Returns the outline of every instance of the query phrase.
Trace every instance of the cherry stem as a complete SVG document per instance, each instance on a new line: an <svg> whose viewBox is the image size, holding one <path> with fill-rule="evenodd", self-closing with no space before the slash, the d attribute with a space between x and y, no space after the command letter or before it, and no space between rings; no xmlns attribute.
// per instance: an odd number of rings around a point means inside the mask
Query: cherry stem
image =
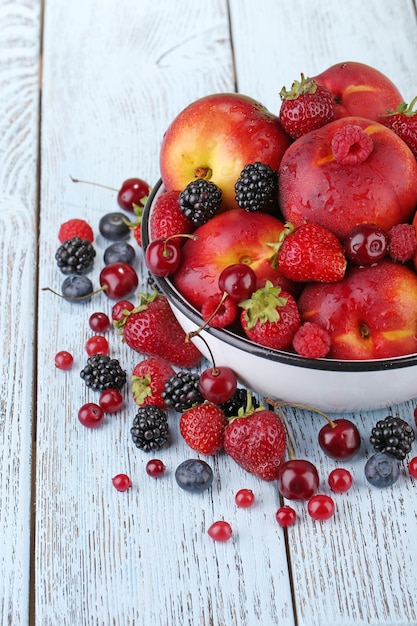
<svg viewBox="0 0 417 626"><path fill-rule="evenodd" d="M108 286L104 284L101 288L94 291L89 294L82 296L75 297L71 298L72 297L67 297L55 291L52 288L48 287L44 287L40 289L43 291L48 291L61 298L68 301L79 301L86 300L99 293L103 291L107 290Z"/></svg>
<svg viewBox="0 0 417 626"><path fill-rule="evenodd" d="M167 237L164 241L164 247L163 256L167 257L169 254L167 250L167 244L170 240L175 239L180 237L194 240L194 241L198 239L198 236L194 234L190 234L180 233L179 234L171 235Z"/></svg>
<svg viewBox="0 0 417 626"><path fill-rule="evenodd" d="M292 461L296 458L291 436L290 435L288 425L286 418L282 409L282 405L266 397L266 402L274 407L277 411L279 417L285 429L287 437L288 449L289 456Z"/></svg>
<svg viewBox="0 0 417 626"><path fill-rule="evenodd" d="M110 186L95 182L85 180L77 179L73 177L70 175L72 182L77 183L89 184L113 191L117 192L119 191L115 188Z"/></svg>
<svg viewBox="0 0 417 626"><path fill-rule="evenodd" d="M214 357L212 352L209 346L207 341L202 336L198 334L194 335L193 333L187 333L185 338L185 342L189 342L193 336L197 336L203 341L206 346L209 353L213 368L212 371L213 375L218 375L219 372L215 364Z"/></svg>
<svg viewBox="0 0 417 626"><path fill-rule="evenodd" d="M201 331L209 325L211 320L213 319L220 309L228 295L228 293L227 292L223 292L223 294L218 304L207 320L204 323L204 324L195 330L187 334L187 336L191 339L192 337L200 335Z"/></svg>
<svg viewBox="0 0 417 626"><path fill-rule="evenodd" d="M286 406L297 408L310 411L318 414L325 418L329 424L333 428L337 426L337 425L328 415L320 410L315 408L308 405L305 405L301 403L296 403L281 401L275 401L269 398L265 400L276 408Z"/></svg>

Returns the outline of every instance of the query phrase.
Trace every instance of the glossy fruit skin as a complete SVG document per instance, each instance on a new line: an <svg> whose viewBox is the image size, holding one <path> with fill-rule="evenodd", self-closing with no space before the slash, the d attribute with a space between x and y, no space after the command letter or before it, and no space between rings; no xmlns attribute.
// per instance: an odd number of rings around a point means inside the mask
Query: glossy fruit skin
<svg viewBox="0 0 417 626"><path fill-rule="evenodd" d="M61 286L61 292L63 297L69 300L73 300L75 302L85 302L89 300L89 296L93 293L93 285L90 279L84 275L69 275L63 282Z"/></svg>
<svg viewBox="0 0 417 626"><path fill-rule="evenodd" d="M225 292L229 295L230 298L236 302L240 302L250 297L253 291L255 290L257 281L255 273L249 265L242 263L237 263L226 267L221 273L219 277L218 284L220 291Z"/></svg>
<svg viewBox="0 0 417 626"><path fill-rule="evenodd" d="M184 461L176 468L175 477L178 486L184 490L191 493L201 493L212 486L214 476L212 468L204 461L199 459L189 459Z"/></svg>
<svg viewBox="0 0 417 626"><path fill-rule="evenodd" d="M209 402L205 402L202 404L194 406L182 413L180 420L180 432L184 440L190 448L201 454L208 455L212 455L217 453L223 448L224 436L224 432L227 425L227 420L224 413L221 408Z"/></svg>
<svg viewBox="0 0 417 626"><path fill-rule="evenodd" d="M117 241L107 247L104 253L103 260L106 265L117 262L126 263L130 265L134 265L136 258L136 253L134 248L128 242L124 241Z"/></svg>
<svg viewBox="0 0 417 626"><path fill-rule="evenodd" d="M124 400L122 395L119 390L115 389L107 389L101 392L99 400L99 405L105 413L115 413L121 409L124 404Z"/></svg>
<svg viewBox="0 0 417 626"><path fill-rule="evenodd" d="M145 260L147 267L152 274L156 276L167 276L174 273L178 268L181 262L181 257L180 246L173 240L168 241L161 239L154 240L147 246L145 254Z"/></svg>
<svg viewBox="0 0 417 626"><path fill-rule="evenodd" d="M282 496L291 500L309 500L317 490L319 485L319 476L316 468L310 461L302 459L293 459L283 463L280 469L278 480L278 488Z"/></svg>
<svg viewBox="0 0 417 626"><path fill-rule="evenodd" d="M100 335L96 335L91 337L87 340L85 348L88 355L91 356L95 354L99 354L108 355L109 353L109 345L107 340L104 336Z"/></svg>
<svg viewBox="0 0 417 626"><path fill-rule="evenodd" d="M367 266L380 261L384 258L387 253L388 243L388 235L383 229L373 224L364 223L359 225L352 229L345 240L344 245L345 253L348 260L356 265L363 266Z"/></svg>
<svg viewBox="0 0 417 626"><path fill-rule="evenodd" d="M282 126L289 135L295 138L322 126L334 120L335 118L335 103L332 95L328 89L324 86L311 79L305 78L303 74L300 81L294 81L292 85L291 90L287 91L285 87L281 90L280 95L282 100L279 115Z"/></svg>
<svg viewBox="0 0 417 626"><path fill-rule="evenodd" d="M112 478L112 482L114 487L119 491L122 492L126 491L132 486L132 482L129 476L125 474L118 474Z"/></svg>
<svg viewBox="0 0 417 626"><path fill-rule="evenodd" d="M91 314L89 318L89 326L94 332L105 333L110 329L111 325L110 320L107 314L103 312L96 312Z"/></svg>
<svg viewBox="0 0 417 626"><path fill-rule="evenodd" d="M94 403L86 403L79 409L78 414L78 418L81 423L85 426L89 428L94 428L98 427L102 423L104 416L104 412L102 408L98 405Z"/></svg>
<svg viewBox="0 0 417 626"><path fill-rule="evenodd" d="M325 424L320 430L318 436L318 440L320 447L326 455L333 459L340 460L348 460L354 457L358 452L361 446L361 437L357 426L350 421L344 418L334 419L331 424L329 423Z"/></svg>
<svg viewBox="0 0 417 626"><path fill-rule="evenodd" d="M139 178L129 178L122 183L117 196L117 202L121 208L127 211L134 211L134 205L144 207L144 202L149 195L151 190L150 186L143 180Z"/></svg>
<svg viewBox="0 0 417 626"><path fill-rule="evenodd" d="M330 496L323 494L318 494L311 497L307 504L307 509L309 514L314 520L318 521L322 521L330 519L334 515L335 509L335 504L333 500Z"/></svg>
<svg viewBox="0 0 417 626"><path fill-rule="evenodd" d="M162 395L165 389L165 384L175 373L174 369L166 360L159 357L149 357L141 360L134 368L131 377L131 391L135 403L139 405L154 404L163 409L167 408L164 399Z"/></svg>
<svg viewBox="0 0 417 626"><path fill-rule="evenodd" d="M106 266L101 270L99 280L101 287L105 287L104 292L107 297L115 300L124 298L133 293L138 286L138 276L135 270L132 266L125 263L114 263Z"/></svg>
<svg viewBox="0 0 417 626"><path fill-rule="evenodd" d="M166 467L162 461L158 459L152 459L147 462L145 469L148 475L154 478L162 477L165 472Z"/></svg>
<svg viewBox="0 0 417 626"><path fill-rule="evenodd" d="M135 306L133 303L127 300L121 300L115 303L112 308L111 312L112 322L116 322L124 317L126 311L128 312L133 310Z"/></svg>
<svg viewBox="0 0 417 626"><path fill-rule="evenodd" d="M397 459L383 452L377 452L369 457L364 468L365 477L372 486L379 488L383 488L391 486L398 480L400 473L400 465Z"/></svg>
<svg viewBox="0 0 417 626"><path fill-rule="evenodd" d="M65 371L71 369L74 361L72 354L67 351L59 351L55 356L54 361L57 368Z"/></svg>
<svg viewBox="0 0 417 626"><path fill-rule="evenodd" d="M206 369L201 373L199 381L199 389L201 394L206 400L215 404L221 404L228 401L232 397L236 390L237 386L237 379L235 373L231 368L224 366L217 366Z"/></svg>
<svg viewBox="0 0 417 626"><path fill-rule="evenodd" d="M130 229L126 222L125 215L119 212L111 212L102 216L99 222L99 231L102 236L111 241L118 241L128 239L130 235Z"/></svg>
<svg viewBox="0 0 417 626"><path fill-rule="evenodd" d="M236 505L240 508L250 508L255 502L255 496L252 490L244 488L238 491L235 495L235 501Z"/></svg>
<svg viewBox="0 0 417 626"><path fill-rule="evenodd" d="M279 508L276 512L275 517L278 524L282 527L288 527L294 525L296 521L297 517L296 511L288 505L284 505Z"/></svg>
<svg viewBox="0 0 417 626"><path fill-rule="evenodd" d="M351 473L347 470L343 468L336 468L331 471L328 477L328 483L331 490L336 493L343 493L347 491L351 488L353 480Z"/></svg>
<svg viewBox="0 0 417 626"><path fill-rule="evenodd" d="M231 538L233 533L231 525L227 522L222 520L218 520L211 525L208 529L207 533L214 541L221 542L226 542Z"/></svg>

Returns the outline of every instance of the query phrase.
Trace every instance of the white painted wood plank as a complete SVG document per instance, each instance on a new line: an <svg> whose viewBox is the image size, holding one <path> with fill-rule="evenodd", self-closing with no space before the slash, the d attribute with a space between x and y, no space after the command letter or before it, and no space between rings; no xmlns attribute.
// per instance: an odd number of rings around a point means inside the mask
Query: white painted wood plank
<svg viewBox="0 0 417 626"><path fill-rule="evenodd" d="M315 523L307 516L305 504L296 507L301 519L299 525L289 530L288 535L297 619L299 626L342 626L363 624L400 625L417 623L417 604L415 597L417 582L414 563L417 557L415 538L415 481L409 478L404 466L400 482L390 489L378 491L368 486L363 475L364 462L372 450L368 442L370 429L379 417L384 417L388 410L352 416L361 429L365 442L361 455L346 466L354 473L355 485L350 493L336 497L337 511L335 518L323 524ZM233 39L235 52L239 90L259 99L275 112L279 109L279 90L285 84L288 88L301 72L312 76L339 61L357 60L372 65L387 74L398 85L407 101L417 94L417 73L414 60L417 29L414 3L403 0L392 4L380 1L339 3L328 1L297 0L261 3L267 21L256 20L253 5L232 0L231 5ZM330 493L325 481L328 473L335 465L318 453L317 433L322 424L321 418L295 410L291 421L297 455L309 458L320 468L323 492ZM413 402L391 410L413 424Z"/></svg>
<svg viewBox="0 0 417 626"><path fill-rule="evenodd" d="M34 331L36 320L35 294L36 290L36 267L38 95L40 4L38 0L12 3L0 0L0 274L1 278L0 299L0 335L1 339L0 362L0 559L0 624L27 624L29 612L30 542L31 534L31 478L33 399Z"/></svg>
<svg viewBox="0 0 417 626"><path fill-rule="evenodd" d="M165 478L155 481L144 474L148 456L134 448L128 432L135 410L126 390L126 408L95 432L84 429L77 421L78 406L97 397L85 388L78 374L86 359L83 347L90 333L87 322L90 312L100 309L110 312L111 303L102 295L90 304L76 305L57 300L48 292L40 292L38 347L37 511L36 534L36 624L104 624L146 626L171 626L204 624L254 626L258 624L294 625L284 536L273 519L278 503L276 488L247 475L223 455L210 460L216 475L212 491L196 498L178 489L173 478L176 465L194 454L179 440L178 417L170 416L173 444L159 454L168 469ZM235 89L226 3L220 0L201 6L193 2L130 3L126 0L56 2L46 1L42 117L42 156L40 257L40 286L59 288L62 279L53 263L58 225L70 216L87 218L96 230L101 214L117 209L114 193L71 183L68 174L117 186L126 178L137 174L153 183L158 177L158 151L163 132L180 108L206 93ZM218 518L228 519L236 533L226 545L214 544L205 533L209 525ZM122 345L115 333L109 333L111 352L130 372L139 358ZM253 488L259 503L250 511L236 510L233 494L241 487ZM53 355L60 349L69 349L75 356L74 369L66 373L54 370ZM111 477L120 472L128 472L134 483L132 490L121 495L111 486ZM93 276L96 281L105 243L97 237L98 262Z"/></svg>

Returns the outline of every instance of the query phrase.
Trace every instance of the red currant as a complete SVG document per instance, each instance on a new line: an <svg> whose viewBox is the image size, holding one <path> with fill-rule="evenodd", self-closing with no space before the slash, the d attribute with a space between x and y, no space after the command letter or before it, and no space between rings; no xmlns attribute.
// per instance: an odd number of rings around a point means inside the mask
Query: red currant
<svg viewBox="0 0 417 626"><path fill-rule="evenodd" d="M55 356L55 366L58 368L62 370L70 370L73 364L73 357L69 352L65 351L59 351Z"/></svg>
<svg viewBox="0 0 417 626"><path fill-rule="evenodd" d="M112 478L112 482L114 487L119 491L122 492L126 491L132 486L132 482L129 476L125 474L121 473L123 474L118 474Z"/></svg>
<svg viewBox="0 0 417 626"><path fill-rule="evenodd" d="M218 284L221 291L227 293L235 302L240 302L250 297L256 286L256 275L250 266L243 263L238 263L226 267L221 273L218 280Z"/></svg>
<svg viewBox="0 0 417 626"><path fill-rule="evenodd" d="M139 178L129 178L124 181L118 193L117 200L118 203L121 208L128 211L134 211L134 204L140 207L144 207L144 202L150 194L151 188L145 181Z"/></svg>
<svg viewBox="0 0 417 626"><path fill-rule="evenodd" d="M220 520L213 523L209 528L207 532L212 539L219 542L225 542L231 538L232 534L232 529L229 523L222 520Z"/></svg>
<svg viewBox="0 0 417 626"><path fill-rule="evenodd" d="M101 271L99 279L100 285L108 298L116 300L124 298L134 292L138 285L138 277L134 268L130 264L120 263L113 263L106 266Z"/></svg>
<svg viewBox="0 0 417 626"><path fill-rule="evenodd" d="M167 276L174 273L179 267L181 260L181 256L180 245L173 240L154 239L148 246L145 253L145 260L147 267L152 274L156 276Z"/></svg>
<svg viewBox="0 0 417 626"><path fill-rule="evenodd" d="M120 410L123 406L124 402L123 397L119 390L115 389L107 389L101 392L99 400L99 405L105 413L114 413Z"/></svg>
<svg viewBox="0 0 417 626"><path fill-rule="evenodd" d="M415 478L417 478L417 457L414 457L409 461L408 466L408 470L411 476Z"/></svg>
<svg viewBox="0 0 417 626"><path fill-rule="evenodd" d="M254 504L255 500L255 496L252 490L245 488L238 491L235 495L235 502L238 507L243 508L249 508Z"/></svg>
<svg viewBox="0 0 417 626"><path fill-rule="evenodd" d="M346 239L344 245L346 257L355 265L368 266L378 262L386 255L388 244L388 237L386 232L381 228L373 224L363 223L353 228Z"/></svg>
<svg viewBox="0 0 417 626"><path fill-rule="evenodd" d="M109 345L107 339L101 335L96 335L89 338L86 343L86 350L88 355L91 356L95 354L108 355L109 353Z"/></svg>
<svg viewBox="0 0 417 626"><path fill-rule="evenodd" d="M95 312L90 316L89 321L89 325L91 329L95 332L103 333L109 330L110 326L110 320L106 313L100 312Z"/></svg>
<svg viewBox="0 0 417 626"><path fill-rule="evenodd" d="M343 468L336 468L329 473L328 479L328 483L331 490L336 493L342 493L348 491L352 485L353 480L351 473L347 470Z"/></svg>
<svg viewBox="0 0 417 626"><path fill-rule="evenodd" d="M284 505L277 510L275 516L276 520L281 527L286 527L294 525L296 521L297 517L296 511L291 507L287 505Z"/></svg>
<svg viewBox="0 0 417 626"><path fill-rule="evenodd" d="M292 500L308 500L317 491L319 483L319 476L316 467L309 461L302 459L293 459L283 463L281 467L278 479L278 488L283 497Z"/></svg>
<svg viewBox="0 0 417 626"><path fill-rule="evenodd" d="M118 321L123 318L126 313L132 311L134 307L134 304L127 300L122 300L113 305L111 313L112 319L114 321Z"/></svg>
<svg viewBox="0 0 417 626"><path fill-rule="evenodd" d="M165 472L166 468L164 464L161 460L157 459L153 459L149 461L148 461L146 465L146 471L149 476L156 478L161 477Z"/></svg>
<svg viewBox="0 0 417 626"><path fill-rule="evenodd" d="M307 505L307 509L310 516L314 519L318 521L326 520L332 517L335 511L335 505L333 500L330 496L323 494L318 494L309 499Z"/></svg>
<svg viewBox="0 0 417 626"><path fill-rule="evenodd" d="M199 389L201 394L206 400L215 404L221 404L228 401L235 393L237 386L237 379L235 374L231 368L224 366L219 367L215 366L207 369L202 372L199 379Z"/></svg>
<svg viewBox="0 0 417 626"><path fill-rule="evenodd" d="M89 428L94 428L98 426L102 423L104 416L104 412L102 408L98 405L94 403L86 403L79 409L78 414L78 418L81 423L85 426Z"/></svg>

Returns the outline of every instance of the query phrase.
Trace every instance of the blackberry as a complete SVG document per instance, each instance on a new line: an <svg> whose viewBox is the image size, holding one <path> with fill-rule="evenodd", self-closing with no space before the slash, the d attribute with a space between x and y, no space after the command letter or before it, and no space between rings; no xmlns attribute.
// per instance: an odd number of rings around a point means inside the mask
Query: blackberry
<svg viewBox="0 0 417 626"><path fill-rule="evenodd" d="M391 416L387 416L385 419L378 421L371 431L370 442L376 452L382 451L400 460L404 460L407 454L410 452L412 443L415 439L415 435L412 427L406 422L400 418Z"/></svg>
<svg viewBox="0 0 417 626"><path fill-rule="evenodd" d="M96 354L88 358L87 363L80 373L80 376L88 387L96 391L102 391L106 389L116 389L120 391L126 382L126 372L122 369L118 360L105 355Z"/></svg>
<svg viewBox="0 0 417 626"><path fill-rule="evenodd" d="M278 190L278 177L277 172L268 165L260 162L256 162L253 164L247 164L240 173L240 177L235 184L235 198L239 207L251 212L260 211L265 211L271 208L276 201Z"/></svg>
<svg viewBox="0 0 417 626"><path fill-rule="evenodd" d="M243 388L237 388L233 396L226 402L221 404L220 407L224 412L227 418L230 418L238 416L241 409L245 410L248 402L248 394L250 393L247 389ZM251 394L251 399L252 407L255 409L259 407L259 403L255 397Z"/></svg>
<svg viewBox="0 0 417 626"><path fill-rule="evenodd" d="M167 412L155 405L144 405L139 408L135 417L130 431L133 442L137 448L141 449L146 452L156 451L163 447L168 442L169 436L169 432L167 418Z"/></svg>
<svg viewBox="0 0 417 626"><path fill-rule="evenodd" d="M199 374L186 371L180 371L175 374L165 383L164 390L161 395L167 407L181 413L195 405L205 402L199 390Z"/></svg>
<svg viewBox="0 0 417 626"><path fill-rule="evenodd" d="M179 199L180 207L186 218L192 221L195 226L199 226L210 220L217 212L220 206L222 198L222 193L219 187L213 183L202 178L191 182L187 186L180 194Z"/></svg>
<svg viewBox="0 0 417 626"><path fill-rule="evenodd" d="M94 247L88 240L77 237L74 237L66 241L58 248L55 254L55 258L59 269L65 274L74 274L81 275L87 273L92 269L96 253Z"/></svg>

